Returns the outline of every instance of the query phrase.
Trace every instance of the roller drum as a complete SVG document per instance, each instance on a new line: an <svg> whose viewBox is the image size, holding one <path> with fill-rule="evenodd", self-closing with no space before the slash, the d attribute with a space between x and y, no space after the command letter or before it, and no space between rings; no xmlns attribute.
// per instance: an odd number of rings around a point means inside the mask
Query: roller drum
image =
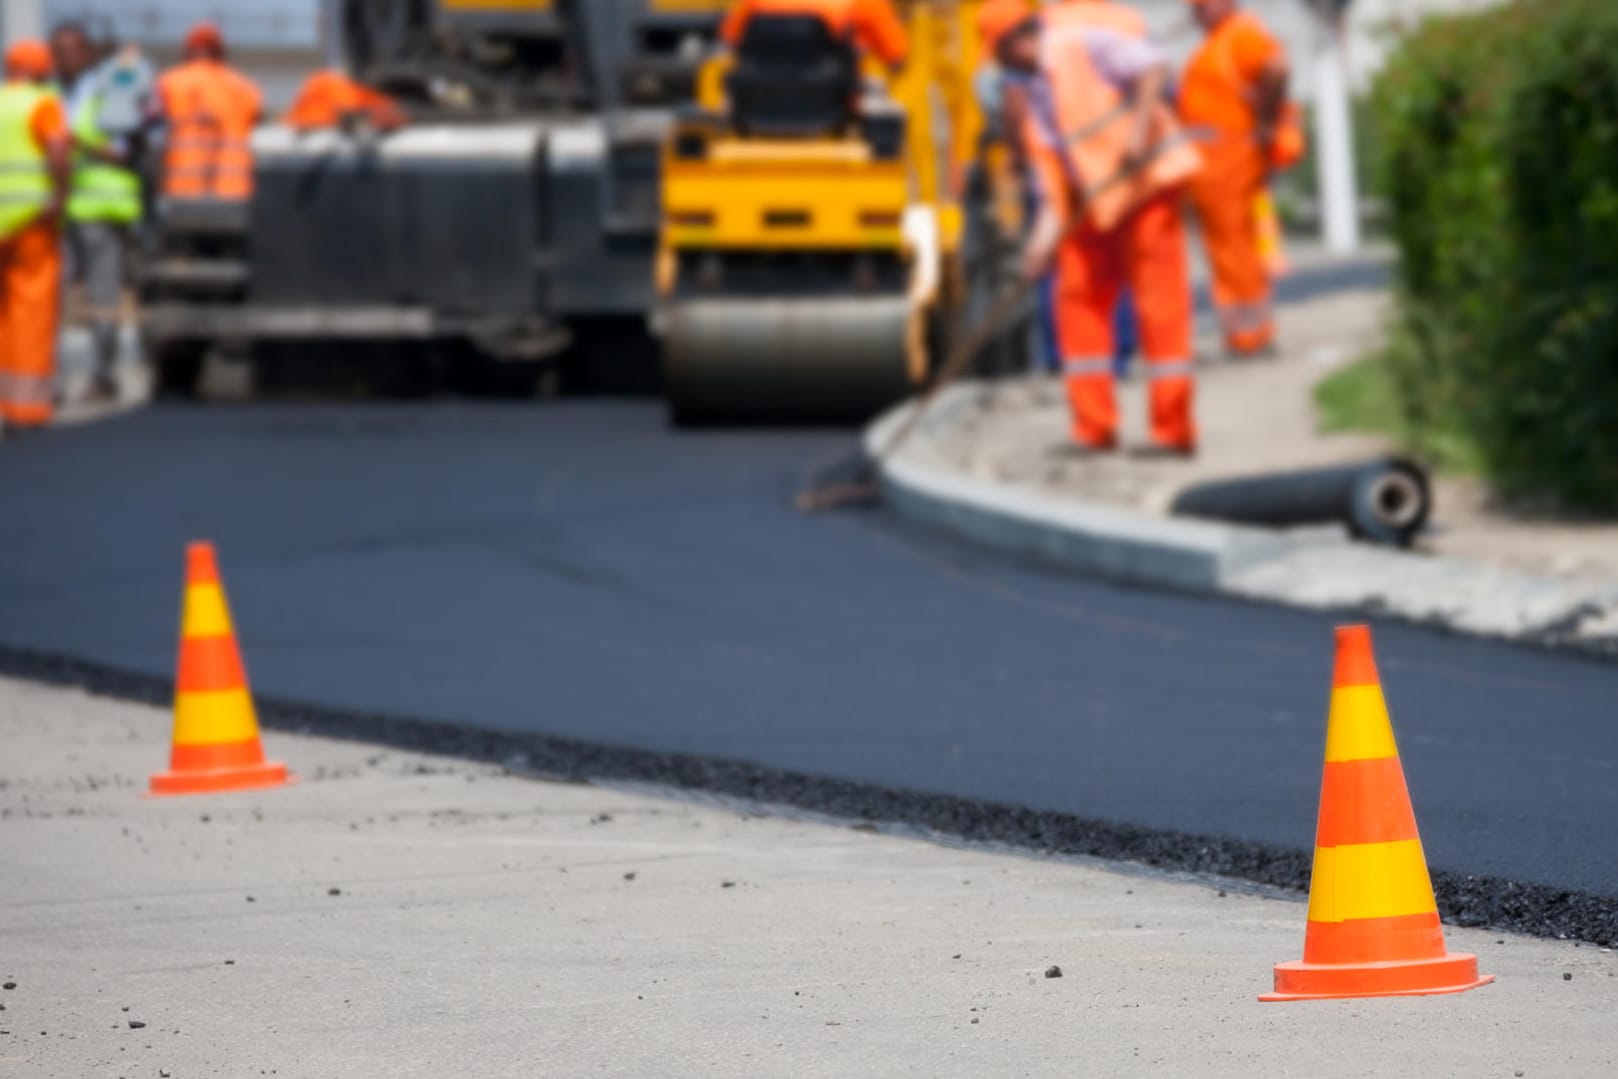
<svg viewBox="0 0 1618 1079"><path fill-rule="evenodd" d="M841 420L866 418L915 391L906 346L911 307L903 297L760 298L687 299L667 308L663 325L666 391L678 421L762 419Z"/></svg>

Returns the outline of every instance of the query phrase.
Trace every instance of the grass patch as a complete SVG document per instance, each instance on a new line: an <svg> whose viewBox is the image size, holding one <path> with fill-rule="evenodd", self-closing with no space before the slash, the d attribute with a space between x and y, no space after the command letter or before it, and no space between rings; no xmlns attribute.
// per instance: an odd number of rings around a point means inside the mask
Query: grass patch
<svg viewBox="0 0 1618 1079"><path fill-rule="evenodd" d="M1373 354L1340 368L1316 385L1313 395L1317 411L1319 428L1323 433L1368 432L1398 438L1402 434L1394 383L1380 354Z"/></svg>
<svg viewBox="0 0 1618 1079"><path fill-rule="evenodd" d="M1374 352L1333 372L1315 386L1313 395L1317 416L1317 426L1321 433L1365 433L1386 437L1406 452L1440 472L1475 475L1483 472L1483 461L1476 447L1451 425L1426 421L1406 414L1397 377L1397 358L1391 351L1399 347L1397 340L1387 351Z"/></svg>

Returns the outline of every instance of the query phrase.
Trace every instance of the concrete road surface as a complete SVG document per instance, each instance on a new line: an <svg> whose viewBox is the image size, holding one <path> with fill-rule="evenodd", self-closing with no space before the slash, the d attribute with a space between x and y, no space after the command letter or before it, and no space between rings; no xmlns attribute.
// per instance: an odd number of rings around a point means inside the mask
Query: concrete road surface
<svg viewBox="0 0 1618 1079"><path fill-rule="evenodd" d="M673 1076L1349 1076L1594 1077L1618 1074L1618 960L1605 949L1450 929L1451 948L1475 951L1498 983L1458 997L1261 1006L1273 962L1298 955L1305 907L1217 881L1179 880L935 844L589 787L532 783L483 766L281 734L267 741L302 777L289 789L197 799L143 799L146 775L166 762L167 712L0 680L0 1026L0 1076L214 1077Z"/></svg>

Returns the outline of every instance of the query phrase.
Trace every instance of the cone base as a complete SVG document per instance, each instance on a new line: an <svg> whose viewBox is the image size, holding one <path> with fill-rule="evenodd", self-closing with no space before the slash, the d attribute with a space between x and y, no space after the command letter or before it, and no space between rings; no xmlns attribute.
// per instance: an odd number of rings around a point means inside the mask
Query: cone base
<svg viewBox="0 0 1618 1079"><path fill-rule="evenodd" d="M1263 1002L1451 994L1463 992L1488 984L1494 980L1494 975L1479 975L1476 956L1462 953L1451 953L1435 959L1355 964L1311 964L1299 961L1277 964L1275 968L1275 991L1257 998Z"/></svg>
<svg viewBox="0 0 1618 1079"><path fill-rule="evenodd" d="M148 794L155 797L224 792L275 787L290 783L292 779L285 764L277 761L250 766L152 774Z"/></svg>

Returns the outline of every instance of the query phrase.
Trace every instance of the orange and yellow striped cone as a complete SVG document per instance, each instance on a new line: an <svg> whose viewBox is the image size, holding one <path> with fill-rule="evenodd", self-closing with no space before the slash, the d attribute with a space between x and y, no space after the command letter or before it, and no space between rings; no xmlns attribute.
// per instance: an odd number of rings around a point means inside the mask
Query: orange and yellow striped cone
<svg viewBox="0 0 1618 1079"><path fill-rule="evenodd" d="M212 544L195 542L187 549L187 571L176 687L174 726L170 771L151 776L150 793L156 795L206 793L278 786L291 781L286 765L265 760L254 707L240 656Z"/></svg>
<svg viewBox="0 0 1618 1079"><path fill-rule="evenodd" d="M1480 976L1475 955L1448 953L1428 871L1375 664L1369 627L1361 625L1338 628L1336 658L1303 960L1278 964L1274 972L1275 991L1258 999L1275 1001L1457 993L1489 983L1493 975Z"/></svg>

